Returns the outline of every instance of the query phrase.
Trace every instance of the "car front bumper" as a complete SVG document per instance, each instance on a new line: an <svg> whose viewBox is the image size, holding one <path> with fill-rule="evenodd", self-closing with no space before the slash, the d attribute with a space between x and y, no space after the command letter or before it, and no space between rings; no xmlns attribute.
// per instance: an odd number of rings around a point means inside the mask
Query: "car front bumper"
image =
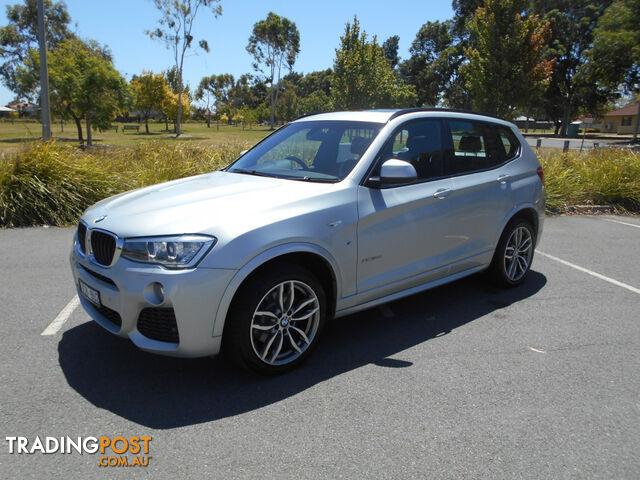
<svg viewBox="0 0 640 480"><path fill-rule="evenodd" d="M112 268L106 268L90 261L74 244L70 257L71 268L80 301L85 310L97 323L110 332L129 339L142 350L165 355L183 357L201 357L219 353L222 336L213 336L215 318L219 303L236 270L198 268L186 270L170 270L154 265L146 265L120 258ZM87 299L80 289L80 281L100 293L100 305L96 305Z"/></svg>

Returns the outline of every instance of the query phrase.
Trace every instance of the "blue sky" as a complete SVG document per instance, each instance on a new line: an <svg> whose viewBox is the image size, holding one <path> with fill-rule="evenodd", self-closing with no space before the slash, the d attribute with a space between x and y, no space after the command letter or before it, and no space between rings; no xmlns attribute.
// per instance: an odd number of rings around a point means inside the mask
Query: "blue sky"
<svg viewBox="0 0 640 480"><path fill-rule="evenodd" d="M450 2L434 0L384 0L325 0L312 2L301 0L222 0L223 15L215 19L210 12L200 12L194 29L196 39L206 39L211 47L210 53L200 52L185 59L184 79L195 88L204 75L230 73L237 77L243 73L252 72L252 61L245 48L254 23L264 18L272 11L295 22L301 34L301 51L293 69L303 73L332 67L336 48L347 21L357 14L363 29L370 35L377 35L380 42L393 35L400 35L400 57L407 58L410 45L421 25L427 21L445 20L453 16ZM91 38L109 46L113 54L116 67L127 79L144 69L159 72L171 66L173 59L162 43L150 39L144 34L144 30L154 28L159 14L150 0L66 0L73 24L72 28L81 38ZM6 6L18 2L0 0L0 25L7 25ZM15 96L4 87L0 87L0 104L4 105Z"/></svg>

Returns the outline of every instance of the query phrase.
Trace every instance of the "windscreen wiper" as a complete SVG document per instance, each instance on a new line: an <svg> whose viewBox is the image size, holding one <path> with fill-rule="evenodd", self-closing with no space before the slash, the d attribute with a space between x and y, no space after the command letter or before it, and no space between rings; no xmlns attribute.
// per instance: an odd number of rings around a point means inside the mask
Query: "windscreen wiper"
<svg viewBox="0 0 640 480"><path fill-rule="evenodd" d="M275 178L279 178L279 177L262 172L255 170L242 169L238 168L234 168L233 170L229 170L230 173L237 173L258 176Z"/></svg>
<svg viewBox="0 0 640 480"><path fill-rule="evenodd" d="M332 178L312 177L306 176L301 178L297 178L291 177L293 179L310 182L325 183L335 183L339 181L340 181L340 179L336 177Z"/></svg>

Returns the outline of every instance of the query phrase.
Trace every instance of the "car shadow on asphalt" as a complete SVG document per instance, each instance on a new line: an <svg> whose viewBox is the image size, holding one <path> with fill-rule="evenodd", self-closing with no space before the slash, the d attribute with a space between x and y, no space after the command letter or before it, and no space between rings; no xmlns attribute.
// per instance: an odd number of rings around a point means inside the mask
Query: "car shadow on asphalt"
<svg viewBox="0 0 640 480"><path fill-rule="evenodd" d="M412 367L412 362L388 357L447 333L467 323L536 294L546 283L546 276L532 270L526 281L517 288L498 289L491 286L482 275L475 276L375 308L329 322L314 354L296 370L281 376L263 378L240 371L221 358L187 359L164 357L140 351L128 340L113 336L91 320L65 332L58 346L60 366L70 386L91 403L138 424L155 429L167 429L207 422L248 412L277 402L342 373L370 364L391 368ZM504 324L508 329L508 316Z"/></svg>

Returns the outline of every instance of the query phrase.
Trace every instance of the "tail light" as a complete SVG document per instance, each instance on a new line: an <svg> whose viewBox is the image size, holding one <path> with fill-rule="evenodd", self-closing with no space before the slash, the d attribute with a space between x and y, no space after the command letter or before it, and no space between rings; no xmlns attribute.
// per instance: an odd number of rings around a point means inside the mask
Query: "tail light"
<svg viewBox="0 0 640 480"><path fill-rule="evenodd" d="M545 177L544 172L542 166L539 166L536 171L536 172L540 179L543 185L545 184Z"/></svg>

